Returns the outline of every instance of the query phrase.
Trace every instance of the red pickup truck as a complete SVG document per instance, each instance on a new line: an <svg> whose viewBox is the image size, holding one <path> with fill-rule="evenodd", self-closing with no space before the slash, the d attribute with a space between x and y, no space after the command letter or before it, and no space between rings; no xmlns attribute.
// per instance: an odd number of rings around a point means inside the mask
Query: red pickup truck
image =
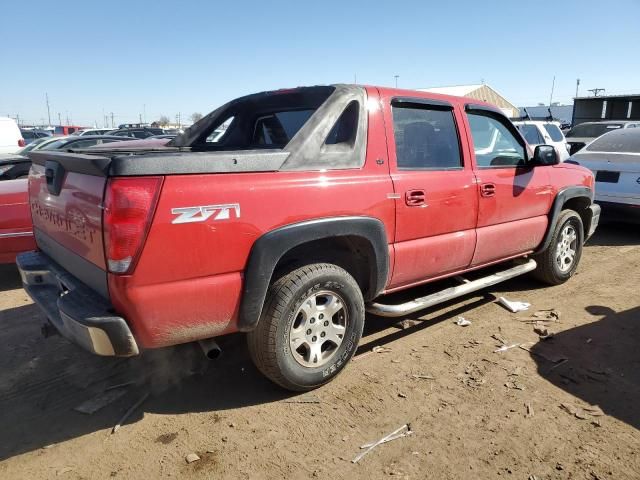
<svg viewBox="0 0 640 480"><path fill-rule="evenodd" d="M265 92L239 98L216 109L160 151L32 152L33 167L29 179L30 203L38 251L20 255L17 261L25 288L61 334L99 355L131 356L145 349L196 341L214 349L214 337L238 331L247 332L250 353L257 367L274 382L291 390L306 390L322 385L338 374L352 356L362 332L366 312L395 318L530 271L549 284L561 284L575 273L585 241L597 226L600 210L593 202L594 179L590 171L577 165L558 163L553 147L541 145L532 152L518 131L497 108L474 100L414 91L336 84ZM380 295L448 277L459 279L461 283L402 304L383 303ZM463 273L500 263L505 265L473 280L460 278Z"/></svg>

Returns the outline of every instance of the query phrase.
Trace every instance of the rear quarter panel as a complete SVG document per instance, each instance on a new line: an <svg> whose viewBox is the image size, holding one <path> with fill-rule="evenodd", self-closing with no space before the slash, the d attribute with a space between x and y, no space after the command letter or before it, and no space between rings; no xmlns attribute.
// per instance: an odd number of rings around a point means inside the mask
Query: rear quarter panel
<svg viewBox="0 0 640 480"><path fill-rule="evenodd" d="M19 253L36 249L32 233L31 217L29 207L27 179L19 179L17 180L6 180L0 182L0 263L10 263L15 261L15 256Z"/></svg>

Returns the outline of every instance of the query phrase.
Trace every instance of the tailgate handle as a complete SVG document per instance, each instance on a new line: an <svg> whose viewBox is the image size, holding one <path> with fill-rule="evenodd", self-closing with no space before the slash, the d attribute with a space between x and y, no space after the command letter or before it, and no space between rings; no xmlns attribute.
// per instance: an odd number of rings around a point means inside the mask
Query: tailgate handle
<svg viewBox="0 0 640 480"><path fill-rule="evenodd" d="M50 159L45 162L45 173L47 188L50 194L58 196L61 192L62 186L64 180L65 172L64 167L59 163Z"/></svg>

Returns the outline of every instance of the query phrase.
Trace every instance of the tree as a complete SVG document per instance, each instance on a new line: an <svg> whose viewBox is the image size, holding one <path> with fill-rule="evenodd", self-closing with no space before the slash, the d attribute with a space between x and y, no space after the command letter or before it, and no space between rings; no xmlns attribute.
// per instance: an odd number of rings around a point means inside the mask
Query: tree
<svg viewBox="0 0 640 480"><path fill-rule="evenodd" d="M192 114L191 113L190 119L191 119L193 123L195 123L204 117L203 116L201 113L197 112L196 112Z"/></svg>
<svg viewBox="0 0 640 480"><path fill-rule="evenodd" d="M158 121L156 122L160 125L165 126L163 125L167 125L170 123L170 119L165 115L161 115Z"/></svg>

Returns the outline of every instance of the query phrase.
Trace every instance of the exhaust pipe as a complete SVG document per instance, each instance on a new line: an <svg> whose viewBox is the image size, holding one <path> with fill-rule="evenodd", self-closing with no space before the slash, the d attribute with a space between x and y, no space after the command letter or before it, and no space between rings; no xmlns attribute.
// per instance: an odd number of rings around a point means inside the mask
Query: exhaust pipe
<svg viewBox="0 0 640 480"><path fill-rule="evenodd" d="M223 352L213 337L208 339L199 340L198 343L204 354L207 359L211 360L216 360L221 354Z"/></svg>

